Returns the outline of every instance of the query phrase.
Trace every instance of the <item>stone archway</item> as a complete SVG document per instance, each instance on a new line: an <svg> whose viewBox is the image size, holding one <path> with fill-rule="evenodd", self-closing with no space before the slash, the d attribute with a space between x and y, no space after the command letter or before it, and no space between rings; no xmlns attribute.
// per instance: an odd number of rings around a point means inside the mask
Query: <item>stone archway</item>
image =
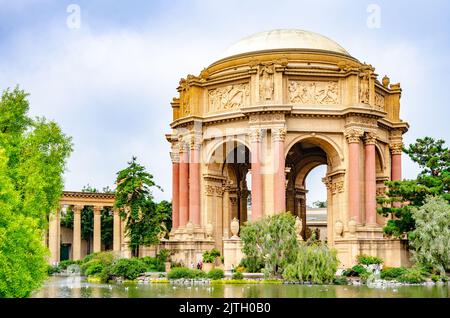
<svg viewBox="0 0 450 318"><path fill-rule="evenodd" d="M333 210L333 201L336 201L344 191L343 186L344 172L339 170L340 158L339 153L332 144L325 140L314 137L309 137L305 138L300 138L296 141L290 144L286 156L286 210L299 217L302 222L302 237L307 238L306 208L307 204L306 197L308 190L305 182L308 175L313 169L321 165L327 165L327 170L326 174L322 180L327 187L327 236L329 243L333 244L333 230L334 232L333 220L338 212ZM333 189L332 184L335 184Z"/></svg>

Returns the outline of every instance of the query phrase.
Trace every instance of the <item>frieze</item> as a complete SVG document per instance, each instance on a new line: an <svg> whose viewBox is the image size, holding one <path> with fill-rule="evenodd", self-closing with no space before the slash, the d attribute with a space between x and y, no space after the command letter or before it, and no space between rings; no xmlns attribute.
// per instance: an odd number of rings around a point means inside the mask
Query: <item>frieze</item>
<svg viewBox="0 0 450 318"><path fill-rule="evenodd" d="M338 81L329 81L325 82L321 81L290 81L288 87L289 99L290 103L295 104L304 104L308 105L321 104L326 105L335 104L339 104L339 96Z"/></svg>
<svg viewBox="0 0 450 318"><path fill-rule="evenodd" d="M380 110L384 110L385 101L385 97L381 94L380 93L376 93L375 96L375 107L379 109Z"/></svg>
<svg viewBox="0 0 450 318"><path fill-rule="evenodd" d="M212 89L208 91L209 103L209 112L214 112L226 110L238 109L242 107L250 104L250 100L249 83L243 84L234 84Z"/></svg>

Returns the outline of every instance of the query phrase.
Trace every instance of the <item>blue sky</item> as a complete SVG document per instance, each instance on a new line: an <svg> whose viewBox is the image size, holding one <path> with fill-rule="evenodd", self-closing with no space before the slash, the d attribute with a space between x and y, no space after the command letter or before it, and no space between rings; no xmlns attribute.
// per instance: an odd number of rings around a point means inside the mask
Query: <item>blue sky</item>
<svg viewBox="0 0 450 318"><path fill-rule="evenodd" d="M164 137L169 130L171 115L170 101L175 95L179 79L189 73L197 74L236 41L253 33L276 28L297 28L318 32L335 40L357 58L373 65L380 76L388 75L392 82L401 82L403 90L401 116L412 125L405 137L406 144L426 135L450 140L448 89L450 81L450 1L260 1L253 0L207 1L110 1L0 0L0 90L18 85L30 93L31 113L56 120L67 134L74 138L75 150L69 161L65 177L67 190L79 190L87 183L100 188L113 185L115 174L134 154L150 170L165 192L154 191L156 199L169 199L171 194L170 149ZM318 168L311 173L308 183L310 190L309 203L326 196L321 180L324 168ZM81 10L81 24L79 29L68 28L66 22L69 15L66 8L70 4L78 4ZM370 14L366 10L371 3L380 7L380 28L368 28L367 21ZM404 176L411 179L417 172L417 167L404 157Z"/></svg>

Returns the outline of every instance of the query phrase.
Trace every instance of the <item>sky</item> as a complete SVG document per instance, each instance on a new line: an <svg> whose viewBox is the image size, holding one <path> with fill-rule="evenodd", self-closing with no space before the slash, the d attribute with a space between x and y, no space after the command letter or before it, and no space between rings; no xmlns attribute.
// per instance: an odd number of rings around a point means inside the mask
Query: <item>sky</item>
<svg viewBox="0 0 450 318"><path fill-rule="evenodd" d="M401 118L410 123L410 131L403 136L406 145L425 135L450 140L449 118L450 48L450 1L296 1L228 0L117 1L95 0L86 1L44 0L0 0L0 91L18 85L30 94L31 116L42 116L58 122L66 134L73 137L74 151L69 160L64 178L66 190L80 190L86 183L98 188L113 187L117 171L124 168L133 155L150 171L164 192L154 189L155 200L171 199L171 175L170 146L163 135L170 132L171 112L170 102L175 95L179 80L189 74L198 75L202 69L212 63L233 43L251 34L272 29L293 28L308 30L322 34L336 41L353 56L374 66L380 78L387 74L393 83L400 82L403 90L401 102ZM309 190L308 201L325 200L326 192L321 180L325 172L324 166L312 171L307 180ZM405 178L415 178L419 168L403 155L403 174Z"/></svg>

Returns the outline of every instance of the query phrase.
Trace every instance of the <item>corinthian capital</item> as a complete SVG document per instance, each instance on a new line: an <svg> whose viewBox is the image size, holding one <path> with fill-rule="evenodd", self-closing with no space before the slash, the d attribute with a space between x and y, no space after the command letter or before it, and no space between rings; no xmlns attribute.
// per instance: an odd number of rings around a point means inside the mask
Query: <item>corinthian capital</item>
<svg viewBox="0 0 450 318"><path fill-rule="evenodd" d="M261 129L257 128L254 128L250 130L249 134L250 142L253 143L261 142L262 138L262 134Z"/></svg>
<svg viewBox="0 0 450 318"><path fill-rule="evenodd" d="M284 128L276 128L272 129L272 137L273 141L285 141L286 133L286 129Z"/></svg>
<svg viewBox="0 0 450 318"><path fill-rule="evenodd" d="M364 142L366 145L371 144L376 144L377 136L375 133L371 132L367 132L364 137Z"/></svg>
<svg viewBox="0 0 450 318"><path fill-rule="evenodd" d="M360 137L364 134L363 130L354 128L349 128L344 131L344 135L349 143L359 143L359 141Z"/></svg>
<svg viewBox="0 0 450 318"><path fill-rule="evenodd" d="M172 163L179 163L180 159L179 161L180 158L179 153L178 151L172 151L174 152L170 152L170 156L172 161Z"/></svg>
<svg viewBox="0 0 450 318"><path fill-rule="evenodd" d="M196 136L191 136L190 140L189 141L189 148L192 150L199 150L201 145L201 143L200 138L199 138Z"/></svg>
<svg viewBox="0 0 450 318"><path fill-rule="evenodd" d="M400 141L400 143L391 143L389 146L390 149L392 154L402 154L402 151L403 145Z"/></svg>

